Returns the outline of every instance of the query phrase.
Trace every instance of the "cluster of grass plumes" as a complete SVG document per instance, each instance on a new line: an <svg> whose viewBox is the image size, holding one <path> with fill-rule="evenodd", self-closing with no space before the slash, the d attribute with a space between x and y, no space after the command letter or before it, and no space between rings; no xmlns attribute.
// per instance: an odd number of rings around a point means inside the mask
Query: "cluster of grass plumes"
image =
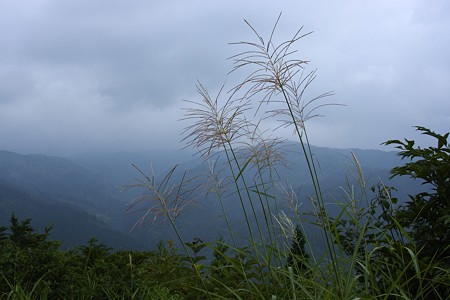
<svg viewBox="0 0 450 300"><path fill-rule="evenodd" d="M199 100L187 101L184 121L190 122L184 133L184 140L188 146L195 148L209 167L210 175L208 192L216 192L229 233L229 243L221 239L217 244L201 243L202 247L186 244L178 233L175 219L171 223L189 258L189 263L198 276L198 281L194 286L205 298L276 299L445 299L449 296L448 245L434 255L422 255L424 249L416 236L414 219L403 216L418 208L401 209L383 184L373 191L367 188L362 171L356 158L358 196L351 185L345 194L347 198L335 200L341 208L338 214L332 216L328 213L307 131L307 121L316 116L319 108L333 104L319 102L332 94L328 92L309 98L307 91L316 76L315 71L307 71L307 60L297 59L295 45L310 33L303 34L301 28L289 40L279 43L274 42L278 18L272 32L266 40L247 22L257 41L232 43L244 49L230 58L235 64L230 74L244 73L243 81L225 92L224 85L214 98L203 84L197 83ZM285 165L285 157L280 147L282 139L263 129L268 119L280 122L274 129L291 128L299 143L299 150L305 161L314 192L302 201L311 201L314 208L312 220L304 217L300 210L297 196L289 186L282 186L283 180L277 171ZM239 245L228 217L223 197L226 192L240 207L245 225L247 246ZM306 221L320 228L325 250L316 254L306 232L302 228ZM444 180L439 181L446 189L440 189L438 196L422 195L421 200L449 201L448 173L443 172ZM449 154L446 134L439 137L439 154L446 165ZM214 259L208 267L198 253L204 245L214 250ZM281 205L283 195L287 195L292 211L286 212ZM448 226L448 211L440 214L442 226ZM217 171L220 163L228 175L222 177ZM411 150L413 144L391 141ZM404 169L398 169L394 175L408 175ZM171 212L162 205L161 210L169 217ZM146 188L152 192L157 192L154 187Z"/></svg>

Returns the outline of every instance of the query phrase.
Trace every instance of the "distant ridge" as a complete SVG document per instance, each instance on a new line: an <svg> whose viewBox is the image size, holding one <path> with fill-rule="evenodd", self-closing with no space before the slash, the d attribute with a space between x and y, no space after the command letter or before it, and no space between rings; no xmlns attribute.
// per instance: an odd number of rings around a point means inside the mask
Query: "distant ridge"
<svg viewBox="0 0 450 300"><path fill-rule="evenodd" d="M161 179L176 162L181 162L173 178L174 182L180 180L186 168L189 175L200 176L201 184L207 180L208 168L203 162L204 158L181 151L154 151L135 153L104 153L86 154L65 158L37 154L23 155L8 151L0 151L0 225L6 225L12 212L23 218L33 218L33 223L42 228L53 223L54 237L62 240L65 246L72 246L94 236L101 241L118 248L132 248L149 249L156 246L159 240L175 239L167 223L153 223L150 218L142 225L131 231L132 227L142 214L124 215L128 203L144 191L139 190L129 191L121 193L121 187L131 183L142 175L130 165L135 164L150 176L150 164L154 167L157 180ZM367 188L381 182L398 188L397 196L401 199L407 199L406 194L418 190L417 185L409 179L397 178L392 182L389 178L390 169L402 163L400 159L393 151L350 149L339 149L311 146L323 193L331 204L343 197L343 189L349 184L355 184L356 168L352 153L356 156L367 182ZM186 240L199 236L206 240L215 240L222 234L224 226L217 200L213 195L199 197L180 217L177 221ZM302 204L302 212L307 213L312 210L309 198L313 191L307 166L298 143L286 142L281 147L287 158L286 168L280 169L280 183L288 182L298 194L298 202ZM226 209L231 211L232 221L239 225L242 221L233 194L226 194ZM225 171L222 176L230 175Z"/></svg>
<svg viewBox="0 0 450 300"><path fill-rule="evenodd" d="M130 236L120 232L106 222L116 215L120 215L121 207L114 198L113 190L101 185L90 171L64 158L49 156L38 154L24 155L6 151L0 151L0 225L7 226L12 213L21 218L32 218L32 224L41 229L52 224L51 238L62 240L64 248L86 243L91 237L97 237L101 241L118 248L142 248L144 244L136 241Z"/></svg>

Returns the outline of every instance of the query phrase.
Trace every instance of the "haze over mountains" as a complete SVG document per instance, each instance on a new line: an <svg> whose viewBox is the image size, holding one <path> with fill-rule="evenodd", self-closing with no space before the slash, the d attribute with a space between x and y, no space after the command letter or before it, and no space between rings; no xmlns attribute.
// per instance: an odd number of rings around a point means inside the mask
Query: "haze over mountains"
<svg viewBox="0 0 450 300"><path fill-rule="evenodd" d="M147 174L151 175L151 164L157 180L163 179L165 173L178 162L180 163L173 176L173 183L181 179L185 169L193 176L199 176L197 181L198 185L207 181L208 168L200 157L193 157L191 153L186 151L151 151L144 153L92 153L63 158L43 155L26 155L0 150L0 226L6 226L12 213L21 218L32 218L32 225L41 229L52 224L51 237L62 241L64 247L71 247L85 243L92 237L98 238L101 242L118 249L126 249L147 250L155 248L158 241L174 238L169 224L149 217L145 223L131 230L144 211L132 215L124 214L128 203L141 194L141 190L121 191L125 185L134 183L134 179L142 176L130 164L135 164ZM376 150L338 149L311 147L317 162L319 176L324 194L331 203L336 199L341 199L344 195L342 188L349 182L355 184L354 177L356 170L351 152L357 157L369 186L376 184L381 180L388 186L392 185L398 188L397 196L401 199L407 199L406 193L414 193L417 189L417 184L409 180L401 178L389 181L389 172L391 168L402 163L395 152L385 152ZM185 240L200 237L205 241L212 241L225 234L225 225L217 198L200 188L197 198L176 221ZM280 183L288 182L298 194L298 200L304 213L311 212L312 208L308 199L312 189L306 164L297 144L291 143L283 146L287 157L287 168L279 169ZM226 193L225 207L229 213L234 230L245 235L240 209L236 209L236 194ZM146 202L142 208L149 207ZM223 176L229 175L224 171Z"/></svg>

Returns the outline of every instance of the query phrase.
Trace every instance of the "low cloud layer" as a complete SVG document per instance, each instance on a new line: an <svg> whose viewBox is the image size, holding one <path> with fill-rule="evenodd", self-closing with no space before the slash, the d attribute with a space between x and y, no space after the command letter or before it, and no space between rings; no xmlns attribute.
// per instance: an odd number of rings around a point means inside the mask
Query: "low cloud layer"
<svg viewBox="0 0 450 300"><path fill-rule="evenodd" d="M302 25L305 32L315 32L298 43L299 58L310 61L310 70L317 69L318 76L311 90L312 94L333 90L336 94L326 101L345 104L345 107L327 107L320 112L326 117L313 119L308 126L313 144L334 147L380 148L379 144L387 139L408 137L417 138L411 126L423 125L439 132L450 131L450 5L448 1L342 1L338 3L319 1L303 4L295 0L264 4L259 1L189 1L68 1L44 0L29 2L0 0L0 133L0 149L29 153L67 154L95 150L117 151L122 150L132 151L150 148L181 148L180 135L184 124L180 123L182 99L195 99L195 84L199 79L212 91L217 91L225 81L232 82L235 78L226 75L232 64L225 59L240 50L227 43L255 38L243 21L245 17L263 36L268 36L279 13L283 12L276 35L278 41L291 37Z"/></svg>

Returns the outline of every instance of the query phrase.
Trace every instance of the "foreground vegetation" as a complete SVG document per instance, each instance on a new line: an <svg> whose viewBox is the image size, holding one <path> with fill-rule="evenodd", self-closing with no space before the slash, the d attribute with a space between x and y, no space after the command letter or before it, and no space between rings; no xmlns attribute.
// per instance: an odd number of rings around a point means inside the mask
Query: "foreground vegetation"
<svg viewBox="0 0 450 300"><path fill-rule="evenodd" d="M389 141L388 144L397 144L401 150L400 155L416 159L392 170L392 174L412 176L434 187L411 197L403 206L396 206L397 199L390 196L392 189L381 185L371 188L372 199L365 205L359 205L353 195L348 194L349 200L340 202L342 209L340 215L331 217L324 211L320 218L329 220L316 223L329 233L333 246L321 256L308 251L307 237L298 221L280 213L274 236L264 235L265 244L255 239L246 247L235 247L221 239L213 243L207 243L199 239L184 243L186 253L176 248L174 242L160 242L155 250L147 252L115 251L93 239L86 245L63 251L58 241L48 241L50 227L40 234L32 228L31 220L18 220L13 214L9 227L0 227L0 299L227 299L231 298L254 299L446 299L450 296L449 213L448 201L450 193L449 184L450 155L447 134L440 135L424 128L417 129L435 138L438 145L425 148L414 147L413 141ZM214 254L207 259L205 254L211 248ZM336 260L329 259L332 252L336 254Z"/></svg>
<svg viewBox="0 0 450 300"><path fill-rule="evenodd" d="M172 181L176 166L160 181L140 171L143 178L128 188L140 188L144 193L127 208L129 212L145 212L139 221L151 218L168 222L179 239L175 242L160 243L154 252L113 251L95 240L69 251L61 251L57 242L47 241L48 231L40 234L33 231L29 220L19 221L13 215L10 227L0 230L1 297L15 299L33 298L114 299L415 299L448 299L450 295L450 151L447 133L441 135L423 127L417 127L418 131L432 138L436 144L425 148L418 147L413 140L390 140L385 145L395 145L407 162L393 169L391 175L412 177L424 184L423 192L409 197L408 201L399 201L391 195L394 188L380 184L374 187L367 187L356 157L355 166L358 176L344 190L344 195L335 195L334 205L340 206L340 213L331 215L317 175L317 165L310 147L306 126L308 120L316 115L316 109L327 104L315 104L330 93L307 99L307 89L315 79L315 72L305 72L306 61L293 58L293 46L305 36L300 30L288 41L275 44L273 31L266 41L249 25L257 37L256 42L242 42L235 44L246 48L232 58L235 64L234 73L244 71L243 81L233 87L222 102L222 90L213 98L200 82L198 88L200 101L187 101L185 141L197 150L211 169L207 192L217 194L230 235L211 243L196 239L186 242L178 231L177 219L199 191L195 181L185 173L179 182ZM279 147L281 140L261 128L269 117L281 122L279 126L291 128L298 139L301 153L306 161L315 192L306 199L301 199L284 183L279 171L284 165L284 156ZM231 195L243 212L246 237L237 236L222 202L225 194ZM303 229L306 221L320 228L324 251L313 251L313 241ZM308 215L301 212L299 201L312 201L315 210ZM286 211L281 202L289 203L292 211ZM204 255L208 248L212 253L211 258ZM223 166L228 173L218 172Z"/></svg>

